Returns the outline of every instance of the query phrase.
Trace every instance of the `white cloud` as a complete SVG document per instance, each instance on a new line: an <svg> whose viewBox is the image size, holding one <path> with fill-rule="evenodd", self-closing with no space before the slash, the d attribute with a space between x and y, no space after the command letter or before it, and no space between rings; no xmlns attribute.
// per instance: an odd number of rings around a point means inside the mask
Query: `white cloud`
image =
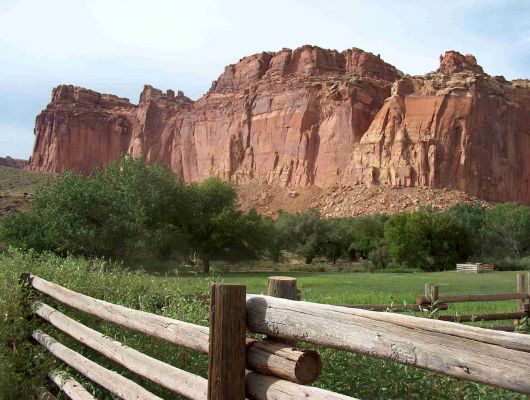
<svg viewBox="0 0 530 400"><path fill-rule="evenodd" d="M198 97L223 70L224 66L252 53L310 44L341 50L351 47L357 47L380 54L382 58L406 73L419 74L436 69L439 55L450 48L475 55L488 73L505 75L509 79L529 75L529 6L514 0L500 2L493 0L447 0L442 2L375 0L270 0L263 2L236 0L149 0L0 0L0 105L10 103L10 112L0 112L0 125L33 124L35 115L44 107L53 86L62 83L70 83L120 95L136 101L144 82L163 88L181 89L193 97ZM6 137L14 138L0 130L1 145L5 147ZM25 103L24 96L37 99ZM32 146L21 144L27 153Z"/></svg>

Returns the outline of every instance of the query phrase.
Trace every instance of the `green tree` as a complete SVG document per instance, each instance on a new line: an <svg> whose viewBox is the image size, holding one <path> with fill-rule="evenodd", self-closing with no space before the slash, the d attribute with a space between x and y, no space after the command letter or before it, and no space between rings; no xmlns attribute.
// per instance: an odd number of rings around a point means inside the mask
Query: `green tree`
<svg viewBox="0 0 530 400"><path fill-rule="evenodd" d="M513 203L505 203L496 206L486 212L483 225L480 231L484 246L484 253L498 258L511 256L509 257L519 258L530 253L530 207L523 206Z"/></svg>
<svg viewBox="0 0 530 400"><path fill-rule="evenodd" d="M411 266L417 266L424 267L430 262L429 258L431 237L431 218L426 212L413 212L411 213L402 213L396 214L390 218L386 224L384 234L391 259L396 263Z"/></svg>
<svg viewBox="0 0 530 400"><path fill-rule="evenodd" d="M209 273L211 261L216 258L231 258L245 256L254 256L265 247L264 233L269 225L254 210L245 215L237 209L237 193L234 186L217 178L210 178L200 183L192 185L190 189L194 208L193 217L188 227L190 246L197 254L202 262L204 273Z"/></svg>
<svg viewBox="0 0 530 400"><path fill-rule="evenodd" d="M306 211L294 214L281 211L276 223L277 242L276 251L281 248L290 250L305 258L306 264L311 264L314 258L318 255L324 254L324 243L326 242L327 226L326 222L321 216L320 212L316 209L310 209Z"/></svg>
<svg viewBox="0 0 530 400"><path fill-rule="evenodd" d="M465 225L447 213L440 213L427 209L415 212L396 214L390 218L385 227L385 238L389 251L390 256L393 262L413 267L419 267L426 270L435 270L453 268L456 262L465 261L472 253L472 243L471 236Z"/></svg>
<svg viewBox="0 0 530 400"><path fill-rule="evenodd" d="M480 204L457 204L444 211L446 213L462 223L466 228L469 233L472 247L472 253L476 255L480 254L482 246L482 242L481 233L486 211Z"/></svg>
<svg viewBox="0 0 530 400"><path fill-rule="evenodd" d="M385 224L388 219L388 216L384 214L375 214L377 215L361 216L353 219L353 223L351 229L351 241L349 245L349 252L351 255L358 254L364 258L368 257L370 253L383 246L384 242L384 232Z"/></svg>
<svg viewBox="0 0 530 400"><path fill-rule="evenodd" d="M125 157L118 161L110 163L104 168L95 170L88 176L81 176L68 171L52 183L38 190L28 211L5 219L2 229L2 237L9 243L18 247L52 251L59 254L78 254L90 256L104 256L120 259L148 254L166 256L180 246L184 247L187 240L185 228L190 217L188 196L183 184L177 180L173 174L160 166L147 166L143 159Z"/></svg>
<svg viewBox="0 0 530 400"><path fill-rule="evenodd" d="M465 261L473 252L474 243L471 235L465 224L448 214L444 213L434 213L432 216L432 224L430 254L432 261L429 269L452 269L457 262Z"/></svg>

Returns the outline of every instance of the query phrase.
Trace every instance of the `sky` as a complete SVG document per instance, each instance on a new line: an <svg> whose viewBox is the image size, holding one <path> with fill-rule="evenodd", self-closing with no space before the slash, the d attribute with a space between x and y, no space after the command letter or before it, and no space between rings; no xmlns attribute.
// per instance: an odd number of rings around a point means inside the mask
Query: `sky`
<svg viewBox="0 0 530 400"><path fill-rule="evenodd" d="M293 49L305 44L340 50L355 47L377 54L402 71L414 75L433 71L438 67L439 55L449 49L474 54L489 75L504 75L507 79L530 78L530 0L440 0L436 1L396 0L269 0L265 1L213 0L0 0L0 156L8 155L19 158L28 158L33 148L35 116L50 102L52 88L63 83L86 87L104 93L112 93L136 103L144 84L150 84L161 89L183 90L186 95L195 99L205 93L228 64L234 63L244 56L263 51L277 51L286 47Z"/></svg>

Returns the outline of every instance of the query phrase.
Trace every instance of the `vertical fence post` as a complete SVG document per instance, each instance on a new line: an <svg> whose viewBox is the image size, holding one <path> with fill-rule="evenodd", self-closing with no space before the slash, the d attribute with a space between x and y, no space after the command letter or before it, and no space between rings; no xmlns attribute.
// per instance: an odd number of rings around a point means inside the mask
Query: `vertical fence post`
<svg viewBox="0 0 530 400"><path fill-rule="evenodd" d="M431 311L433 310L437 307L437 303L439 299L439 286L435 284L431 284L430 286L429 301L430 299L431 308L430 306Z"/></svg>
<svg viewBox="0 0 530 400"><path fill-rule="evenodd" d="M246 328L246 285L218 284L213 284L210 293L210 332L208 374L208 400L245 400L245 378L246 348L245 344Z"/></svg>
<svg viewBox="0 0 530 400"><path fill-rule="evenodd" d="M431 286L435 284L433 283L425 283L424 295L430 303L431 297Z"/></svg>
<svg viewBox="0 0 530 400"><path fill-rule="evenodd" d="M517 292L522 294L526 294L525 275L524 273L518 273L517 276ZM518 311L524 311L525 299L518 299Z"/></svg>
<svg viewBox="0 0 530 400"><path fill-rule="evenodd" d="M268 295L274 297L282 298L292 300L298 300L299 294L297 287L297 282L296 278L280 276L273 276L268 278Z"/></svg>
<svg viewBox="0 0 530 400"><path fill-rule="evenodd" d="M267 293L269 296L287 299L290 300L300 300L301 296L301 292L297 288L297 282L296 278L281 276L272 276L268 278L268 288ZM281 338L281 341L294 347L296 345L296 341L291 339ZM273 339L279 339L276 337L268 336L268 338Z"/></svg>
<svg viewBox="0 0 530 400"><path fill-rule="evenodd" d="M528 272L527 275L527 294L528 298L527 299L527 303L526 307L527 317L529 317L530 319L530 272Z"/></svg>

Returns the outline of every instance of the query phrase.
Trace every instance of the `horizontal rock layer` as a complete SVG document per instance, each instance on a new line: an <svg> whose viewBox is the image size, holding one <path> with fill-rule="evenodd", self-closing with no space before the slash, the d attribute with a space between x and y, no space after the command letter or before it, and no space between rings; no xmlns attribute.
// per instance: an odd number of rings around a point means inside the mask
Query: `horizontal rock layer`
<svg viewBox="0 0 530 400"><path fill-rule="evenodd" d="M137 105L116 96L101 94L82 88L63 85L54 89L51 102L36 120L36 141L29 169L59 172L71 169L85 173L125 153L144 156L149 163L163 162L187 182L199 181L212 175L238 184L250 182L288 187L319 186L389 185L395 187L424 187L457 189L488 200L530 202L530 86L528 80L507 81L502 77L489 77L472 56L450 51L440 57L440 69L421 77L407 77L377 56L355 48L340 52L305 45L298 49L256 54L227 67L205 96L193 102L181 92L161 91L146 85Z"/></svg>

